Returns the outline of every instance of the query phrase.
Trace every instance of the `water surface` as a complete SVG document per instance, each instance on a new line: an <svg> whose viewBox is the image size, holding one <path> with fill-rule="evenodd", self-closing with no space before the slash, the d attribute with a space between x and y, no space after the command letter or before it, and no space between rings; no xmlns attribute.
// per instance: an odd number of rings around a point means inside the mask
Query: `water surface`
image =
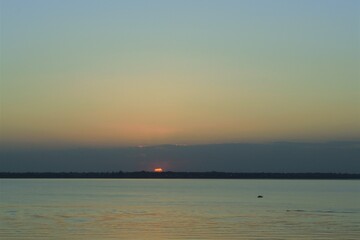
<svg viewBox="0 0 360 240"><path fill-rule="evenodd" d="M0 179L0 239L176 239L360 239L360 181L334 180L240 180L140 179L78 179ZM265 198L256 198L261 194Z"/></svg>

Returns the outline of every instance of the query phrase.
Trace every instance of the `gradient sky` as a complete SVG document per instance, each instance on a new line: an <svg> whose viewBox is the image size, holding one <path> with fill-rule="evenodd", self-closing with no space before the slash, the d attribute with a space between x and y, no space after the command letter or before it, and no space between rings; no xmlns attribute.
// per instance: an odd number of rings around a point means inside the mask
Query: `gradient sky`
<svg viewBox="0 0 360 240"><path fill-rule="evenodd" d="M342 0L279 1L201 0L164 1L57 0L1 0L1 123L1 144L15 146L51 145L120 146L170 144L188 144L233 142L294 141L360 140L360 1Z"/></svg>

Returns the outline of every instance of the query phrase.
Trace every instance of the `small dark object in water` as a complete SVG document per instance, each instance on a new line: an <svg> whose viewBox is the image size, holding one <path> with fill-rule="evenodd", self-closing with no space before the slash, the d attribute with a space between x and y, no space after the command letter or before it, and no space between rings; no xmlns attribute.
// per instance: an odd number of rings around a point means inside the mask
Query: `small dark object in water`
<svg viewBox="0 0 360 240"><path fill-rule="evenodd" d="M263 198L263 196L262 195L258 195L257 198Z"/></svg>

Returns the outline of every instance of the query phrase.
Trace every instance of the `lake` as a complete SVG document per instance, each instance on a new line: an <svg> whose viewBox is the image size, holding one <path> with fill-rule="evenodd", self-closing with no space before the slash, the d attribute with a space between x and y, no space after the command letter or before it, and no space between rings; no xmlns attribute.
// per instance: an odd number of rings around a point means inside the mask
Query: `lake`
<svg viewBox="0 0 360 240"><path fill-rule="evenodd" d="M360 239L360 180L275 180L167 179L0 179L0 239L163 239ZM264 198L256 198L260 194Z"/></svg>

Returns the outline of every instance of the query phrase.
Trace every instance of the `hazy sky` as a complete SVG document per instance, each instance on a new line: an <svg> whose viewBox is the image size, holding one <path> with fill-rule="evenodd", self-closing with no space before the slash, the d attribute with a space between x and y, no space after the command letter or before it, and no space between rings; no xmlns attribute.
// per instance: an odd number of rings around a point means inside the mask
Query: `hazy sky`
<svg viewBox="0 0 360 240"><path fill-rule="evenodd" d="M132 1L89 0L1 0L1 113L0 132L2 145L56 145L115 146L147 145L184 143L185 144L290 140L316 141L360 139L360 1L353 0L250 1L230 0Z"/></svg>
<svg viewBox="0 0 360 240"><path fill-rule="evenodd" d="M139 171L144 170L151 171L155 168L160 167L167 171L215 171L238 172L323 172L346 173L360 173L360 141L358 142L299 143L292 143L286 142L259 144L226 144L204 145L162 145L146 147L102 148L30 149L0 149L0 172L25 172L32 171L36 172L105 171Z"/></svg>

